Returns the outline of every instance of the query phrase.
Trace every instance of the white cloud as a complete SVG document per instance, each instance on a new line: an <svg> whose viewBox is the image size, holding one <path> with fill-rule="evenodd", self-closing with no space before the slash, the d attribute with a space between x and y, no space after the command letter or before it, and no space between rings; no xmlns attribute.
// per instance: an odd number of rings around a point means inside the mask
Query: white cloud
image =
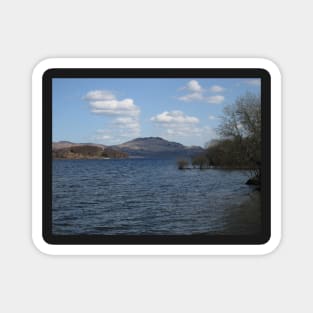
<svg viewBox="0 0 313 313"><path fill-rule="evenodd" d="M103 135L102 138L103 139L107 140L112 138L110 137L112 136L107 135Z"/></svg>
<svg viewBox="0 0 313 313"><path fill-rule="evenodd" d="M199 124L200 122L197 117L189 116L178 110L170 111L171 112L166 111L155 116L150 119L158 128L161 132L161 136L169 140L179 141L183 141L187 140L193 143L198 142L202 144L215 136L214 130L207 126L202 128Z"/></svg>
<svg viewBox="0 0 313 313"><path fill-rule="evenodd" d="M140 131L140 124L138 120L138 119L126 117L126 118L121 117L123 118L118 118L113 121L113 126L118 128L122 130L124 134L133 135L139 135Z"/></svg>
<svg viewBox="0 0 313 313"><path fill-rule="evenodd" d="M179 97L179 100L185 101L188 102L188 101L201 100L203 99L203 97L202 93L196 92L192 93L191 93L184 96Z"/></svg>
<svg viewBox="0 0 313 313"><path fill-rule="evenodd" d="M106 125L107 127L103 129L99 129L97 132L98 134L95 139L98 141L106 140L105 143L110 144L114 144L139 137L140 133L140 124L137 118L122 117L113 119L113 120Z"/></svg>
<svg viewBox="0 0 313 313"><path fill-rule="evenodd" d="M135 105L133 99L128 98L121 100L116 99L115 95L109 91L101 90L97 90L88 92L84 99L89 102L89 104L92 113L106 115L130 116L137 116L141 113L139 107Z"/></svg>
<svg viewBox="0 0 313 313"><path fill-rule="evenodd" d="M202 88L198 81L194 80L192 80L188 82L186 87L189 91L194 92L198 92L202 91Z"/></svg>
<svg viewBox="0 0 313 313"><path fill-rule="evenodd" d="M178 110L170 111L171 112L166 111L151 118L150 120L156 124L160 128L163 133L162 136L169 138L189 136L196 133L198 129L197 124L199 123L199 119L197 117L189 116Z"/></svg>
<svg viewBox="0 0 313 313"><path fill-rule="evenodd" d="M88 92L84 98L87 101L106 100L111 100L115 99L115 97L110 91L102 90L95 90L93 91Z"/></svg>
<svg viewBox="0 0 313 313"><path fill-rule="evenodd" d="M185 137L196 136L200 136L202 132L202 129L199 127L195 127L192 125L176 125L166 129L165 130L167 137L173 137L171 138L178 137Z"/></svg>
<svg viewBox="0 0 313 313"><path fill-rule="evenodd" d="M166 111L151 118L151 121L159 123L168 124L194 124L199 122L199 119L195 117L185 115L182 111L176 110L170 112Z"/></svg>
<svg viewBox="0 0 313 313"><path fill-rule="evenodd" d="M111 100L107 100L91 101L89 104L91 108L91 111L96 114L111 115L124 115L138 116L140 112L139 108L135 105L133 100L131 99L126 99L119 101L115 99Z"/></svg>
<svg viewBox="0 0 313 313"><path fill-rule="evenodd" d="M162 129L161 136L169 140L181 142L187 141L191 143L191 145L195 145L196 143L202 145L206 142L210 141L211 139L216 138L216 133L211 127L207 126L202 127L197 125L193 125L189 124L190 125L171 125L170 127Z"/></svg>
<svg viewBox="0 0 313 313"><path fill-rule="evenodd" d="M209 90L214 93L219 93L224 91L226 89L218 85L214 85L212 86L211 86Z"/></svg>
<svg viewBox="0 0 313 313"><path fill-rule="evenodd" d="M195 80L191 80L185 86L180 89L184 90L188 90L190 93L185 95L178 98L179 100L188 102L189 101L202 100L203 98L203 89L199 82Z"/></svg>
<svg viewBox="0 0 313 313"><path fill-rule="evenodd" d="M121 127L125 125L127 125L129 127L137 127L139 124L137 119L130 117L120 117L115 119L114 124Z"/></svg>
<svg viewBox="0 0 313 313"><path fill-rule="evenodd" d="M110 144L118 143L126 139L132 139L139 136L140 132L140 124L139 119L140 111L139 107L135 104L133 99L128 98L120 100L111 92L106 90L95 90L87 93L84 99L88 102L91 112L98 115L101 115L114 118L107 122L104 129L99 129L94 140L101 141L105 141L105 143Z"/></svg>
<svg viewBox="0 0 313 313"><path fill-rule="evenodd" d="M225 98L223 97L225 96L220 95L216 95L214 96L210 96L207 98L207 102L211 104L219 104L223 102Z"/></svg>
<svg viewBox="0 0 313 313"><path fill-rule="evenodd" d="M224 96L220 95L208 96L207 95L208 92L215 93L220 93L222 92L226 89L218 85L214 85L209 88L206 89L201 86L198 81L194 80L192 80L187 83L187 85L180 89L183 90L188 90L190 93L184 95L179 97L178 99L185 102L198 101L215 104L216 103L222 103L224 100Z"/></svg>
<svg viewBox="0 0 313 313"><path fill-rule="evenodd" d="M105 131L103 130L98 130L97 133L96 140L110 140L112 137L109 135L105 134Z"/></svg>

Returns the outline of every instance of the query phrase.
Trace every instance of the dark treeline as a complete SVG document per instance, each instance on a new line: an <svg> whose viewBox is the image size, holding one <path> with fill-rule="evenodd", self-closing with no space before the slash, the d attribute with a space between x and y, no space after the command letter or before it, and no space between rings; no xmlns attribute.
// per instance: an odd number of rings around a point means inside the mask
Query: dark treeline
<svg viewBox="0 0 313 313"><path fill-rule="evenodd" d="M261 153L261 100L259 95L248 93L236 99L234 104L225 107L221 121L217 131L219 138L210 142L207 146L205 153L197 156L192 159L192 164L193 168L201 168L199 169L209 168L250 169L252 178L251 182L258 184L260 179Z"/></svg>

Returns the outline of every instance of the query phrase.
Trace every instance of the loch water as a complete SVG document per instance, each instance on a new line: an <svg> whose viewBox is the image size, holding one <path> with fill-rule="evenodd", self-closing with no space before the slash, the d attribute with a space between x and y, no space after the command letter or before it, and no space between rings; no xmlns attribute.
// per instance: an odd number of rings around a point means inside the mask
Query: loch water
<svg viewBox="0 0 313 313"><path fill-rule="evenodd" d="M52 230L54 234L72 235L83 234L122 235L164 235L217 234L244 234L258 232L260 226L259 197L252 197L253 187L245 185L248 175L248 171L230 170L201 169L179 170L175 159L104 159L102 160L53 160L52 191Z"/></svg>

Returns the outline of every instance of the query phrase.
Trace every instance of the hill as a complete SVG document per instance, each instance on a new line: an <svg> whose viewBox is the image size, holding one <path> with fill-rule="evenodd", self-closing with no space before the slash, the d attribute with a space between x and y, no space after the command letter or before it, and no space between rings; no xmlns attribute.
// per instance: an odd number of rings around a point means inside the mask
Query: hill
<svg viewBox="0 0 313 313"><path fill-rule="evenodd" d="M94 146L99 147L103 149L106 147L105 145L92 143L75 143L67 141L58 141L60 142L56 142L52 143L52 150L54 151L65 148L69 148L75 146L83 146L81 145L90 146Z"/></svg>
<svg viewBox="0 0 313 313"><path fill-rule="evenodd" d="M72 143L64 147L59 145L54 145L54 148L52 150L52 157L55 159L93 159L114 158L127 158L128 154L121 151L114 150L114 149L99 145L85 144L72 144Z"/></svg>
<svg viewBox="0 0 313 313"><path fill-rule="evenodd" d="M204 150L200 147L196 146L188 147L176 142L168 141L162 138L158 137L146 137L142 138L137 138L119 145L112 146L112 148L119 150L126 153L131 157L151 157L155 158L160 157L184 157L193 156L202 153Z"/></svg>
<svg viewBox="0 0 313 313"><path fill-rule="evenodd" d="M53 158L60 159L88 159L111 158L124 158L128 157L137 158L157 158L180 157L191 157L200 154L204 151L200 146L194 146L188 147L176 142L168 141L159 137L145 137L143 138L137 138L119 145L107 146L99 144L87 143L74 143L67 141L56 142L52 144L52 148Z"/></svg>

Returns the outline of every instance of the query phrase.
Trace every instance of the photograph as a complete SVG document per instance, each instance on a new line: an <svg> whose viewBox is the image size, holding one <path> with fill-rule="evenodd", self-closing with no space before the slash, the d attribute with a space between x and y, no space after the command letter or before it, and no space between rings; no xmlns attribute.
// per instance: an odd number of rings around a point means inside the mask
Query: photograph
<svg viewBox="0 0 313 313"><path fill-rule="evenodd" d="M261 78L205 78L201 77L163 78L52 78L52 235L72 235L166 236L177 235L229 235L233 236L258 235L262 232L261 191Z"/></svg>

